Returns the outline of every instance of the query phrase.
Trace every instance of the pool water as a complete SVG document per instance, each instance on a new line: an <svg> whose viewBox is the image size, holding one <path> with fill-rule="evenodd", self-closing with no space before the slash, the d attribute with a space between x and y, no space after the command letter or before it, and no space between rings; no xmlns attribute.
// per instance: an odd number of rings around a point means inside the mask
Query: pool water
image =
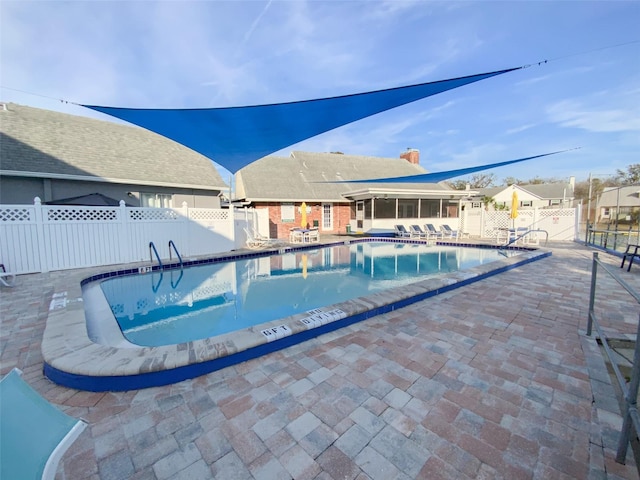
<svg viewBox="0 0 640 480"><path fill-rule="evenodd" d="M140 346L172 345L216 336L377 292L427 279L432 276L467 269L520 253L516 251L499 251L495 249L384 242L370 242L326 247L157 272L116 277L102 282L100 286L126 340Z"/></svg>

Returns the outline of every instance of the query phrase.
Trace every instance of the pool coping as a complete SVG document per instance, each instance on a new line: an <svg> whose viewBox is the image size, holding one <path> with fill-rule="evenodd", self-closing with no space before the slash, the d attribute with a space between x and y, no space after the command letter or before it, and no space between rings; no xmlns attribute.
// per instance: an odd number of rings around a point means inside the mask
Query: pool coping
<svg viewBox="0 0 640 480"><path fill-rule="evenodd" d="M537 248L515 247L508 249L522 251L521 255L509 257L461 271L386 290L325 307L279 319L249 328L205 339L174 345L155 347L119 348L95 343L89 338L82 298L82 287L88 283L111 277L140 272L140 268L148 269L148 264L90 275L77 285L64 285L64 291L53 294L42 342L45 375L54 382L72 388L90 391L123 391L165 385L200 376L305 341L323 334L481 280L551 255L551 251ZM348 243L352 244L370 241L399 243L397 239L364 238L330 243L272 248L258 251L236 252L210 258L184 261L184 265L198 265L298 251ZM436 242L440 245L498 249L497 245L456 242ZM179 262L161 266L155 265L152 270L166 270L179 267ZM425 243L423 240L400 240L404 243Z"/></svg>

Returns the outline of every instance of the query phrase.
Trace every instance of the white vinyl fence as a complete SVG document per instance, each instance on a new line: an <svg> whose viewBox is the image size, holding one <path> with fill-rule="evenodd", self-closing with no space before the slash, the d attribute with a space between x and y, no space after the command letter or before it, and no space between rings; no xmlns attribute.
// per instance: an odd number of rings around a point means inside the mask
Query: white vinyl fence
<svg viewBox="0 0 640 480"><path fill-rule="evenodd" d="M34 205L0 205L0 261L9 272L20 274L129 263L150 260L150 242L154 243L161 259L169 259L169 241L173 241L181 256L186 257L219 253L242 247L245 243L244 228L254 225L256 214L249 210L188 208L185 203L182 208L173 209L126 207L123 202L117 207L65 206L41 205L40 199L36 198Z"/></svg>
<svg viewBox="0 0 640 480"><path fill-rule="evenodd" d="M580 206L573 208L546 209L538 208L518 210L517 218L511 220L509 211L501 211L491 210L487 211L483 208L465 208L460 219L463 231L472 235L487 238L495 237L501 229L518 228L524 228L532 230L542 230L548 233L548 241L572 241L579 237ZM545 233L539 233L538 239L544 241Z"/></svg>

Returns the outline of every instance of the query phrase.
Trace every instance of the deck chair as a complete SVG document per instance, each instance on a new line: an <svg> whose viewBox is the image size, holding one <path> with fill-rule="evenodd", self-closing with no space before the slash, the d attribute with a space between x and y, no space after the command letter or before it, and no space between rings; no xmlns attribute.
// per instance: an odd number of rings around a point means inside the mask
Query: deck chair
<svg viewBox="0 0 640 480"><path fill-rule="evenodd" d="M256 249L256 248L260 248L266 245L267 241L260 238L256 238L253 234L251 234L247 228L244 228L244 229L246 236L246 244L247 248Z"/></svg>
<svg viewBox="0 0 640 480"><path fill-rule="evenodd" d="M305 236L305 232L303 229L297 228L292 228L291 230L290 228L289 238L289 242L292 243L304 243Z"/></svg>
<svg viewBox="0 0 640 480"><path fill-rule="evenodd" d="M426 231L428 235L428 239L434 239L438 240L443 238L443 234L437 230L433 224L425 224L425 231Z"/></svg>
<svg viewBox="0 0 640 480"><path fill-rule="evenodd" d="M418 225L410 225L410 229L411 237L416 238L428 239L428 234Z"/></svg>
<svg viewBox="0 0 640 480"><path fill-rule="evenodd" d="M0 479L54 479L58 463L66 451L77 438L86 426L85 422L69 416L50 403L22 379L20 369L14 368L0 382Z"/></svg>
<svg viewBox="0 0 640 480"><path fill-rule="evenodd" d="M319 232L318 228L311 228L304 234L304 238L303 240L308 242L311 243L318 243L320 239L319 238Z"/></svg>
<svg viewBox="0 0 640 480"><path fill-rule="evenodd" d="M395 235L397 237L406 237L410 238L412 234L408 231L407 231L404 225L394 225Z"/></svg>
<svg viewBox="0 0 640 480"><path fill-rule="evenodd" d="M10 287L16 286L15 285L15 279L16 275L12 273L7 272L5 267L4 264L0 264L0 283L5 286Z"/></svg>
<svg viewBox="0 0 640 480"><path fill-rule="evenodd" d="M450 226L446 224L444 224L440 226L440 228L442 233L445 238L458 238L458 231L454 230L452 230Z"/></svg>

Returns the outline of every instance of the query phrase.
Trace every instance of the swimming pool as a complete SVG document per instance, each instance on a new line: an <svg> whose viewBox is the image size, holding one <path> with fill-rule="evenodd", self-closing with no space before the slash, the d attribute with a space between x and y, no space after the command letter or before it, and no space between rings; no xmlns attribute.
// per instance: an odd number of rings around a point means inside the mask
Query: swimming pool
<svg viewBox="0 0 640 480"><path fill-rule="evenodd" d="M400 287L441 274L464 270L508 256L517 255L519 251L502 252L495 249L467 248L404 243L369 242L344 245L344 244L205 265L160 272L122 276L102 281L100 287L117 322L108 338L117 338L118 343L152 347L176 344L209 338L346 301L392 288ZM89 326L90 334L96 342L110 343L98 333L91 315Z"/></svg>
<svg viewBox="0 0 640 480"><path fill-rule="evenodd" d="M331 245L347 253L348 259L330 267L329 257L342 255L316 246L289 247L278 251L231 252L228 256L186 261L184 266L218 265L229 271L215 280L203 274L188 281L186 270L181 272L178 264L159 266L137 265L124 269L90 275L68 292L56 292L52 301L42 343L45 375L54 382L73 388L92 391L129 390L169 384L195 377L281 349L358 322L551 255L549 251L516 247L517 254L488 245L481 246L485 252L467 269L427 276L402 285L394 275L399 264L412 263L416 275L426 264L438 262L442 265L463 264L469 259L474 245L449 244L452 249L434 256L408 254L420 241L383 239L359 239ZM269 299L286 292L289 282L304 284L311 291L319 288L313 278L329 275L333 269L353 271L360 276L375 276L376 272L385 273L381 278L385 288L343 301L314 308L303 299L294 313L255 325L216 335L168 345L150 346L135 345L125 338L114 319L113 311L100 287L107 279L132 276L145 279L153 293L163 291L161 301L172 301L170 307L190 308L188 303L197 304L199 294L210 310L241 301L253 312L262 310ZM148 292L127 307L124 302L119 302L124 317L148 311ZM366 255L365 251L383 243L395 254ZM192 298L179 289L189 283L199 285ZM256 284L263 293L249 298L250 283ZM327 282L323 288L335 290L336 282ZM229 261L250 262L231 268ZM288 299L298 299L299 292Z"/></svg>

